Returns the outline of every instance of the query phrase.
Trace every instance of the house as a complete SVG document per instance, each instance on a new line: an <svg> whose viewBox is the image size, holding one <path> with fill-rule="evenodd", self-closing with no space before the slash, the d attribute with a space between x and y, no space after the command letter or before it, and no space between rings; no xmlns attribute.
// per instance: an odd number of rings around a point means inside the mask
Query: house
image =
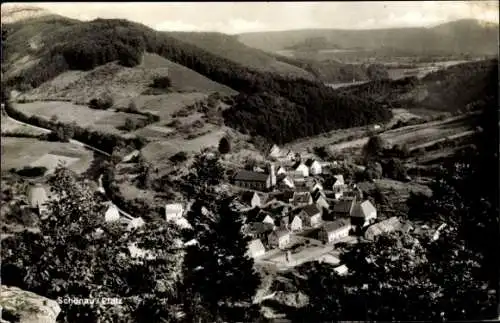
<svg viewBox="0 0 500 323"><path fill-rule="evenodd" d="M292 204L297 207L302 206L308 205L313 203L312 197L310 193L308 192L294 192Z"/></svg>
<svg viewBox="0 0 500 323"><path fill-rule="evenodd" d="M344 264L345 265L341 265L335 268L334 269L335 272L339 275L344 275L348 273L348 267Z"/></svg>
<svg viewBox="0 0 500 323"><path fill-rule="evenodd" d="M348 236L351 229L351 225L349 219L343 218L336 220L332 222L325 223L319 232L318 237L321 240L325 243L334 243Z"/></svg>
<svg viewBox="0 0 500 323"><path fill-rule="evenodd" d="M248 245L248 248L247 255L253 258L257 258L265 254L265 248L261 240L259 239L255 239L251 241L250 241Z"/></svg>
<svg viewBox="0 0 500 323"><path fill-rule="evenodd" d="M252 191L246 191L241 194L240 198L242 202L243 203L253 208L262 206L261 205L261 199L259 195L256 192Z"/></svg>
<svg viewBox="0 0 500 323"><path fill-rule="evenodd" d="M320 225L321 223L321 210L317 208L317 206L313 204L304 207L299 214L304 223L308 226L312 227L316 227Z"/></svg>
<svg viewBox="0 0 500 323"><path fill-rule="evenodd" d="M295 163L292 168L295 173L303 175L301 176L303 177L308 177L309 175L309 168L301 161L299 161Z"/></svg>
<svg viewBox="0 0 500 323"><path fill-rule="evenodd" d="M312 195L313 201L316 205L321 211L326 211L330 209L330 206L326 198L326 195L321 191L318 190L314 192L313 193Z"/></svg>
<svg viewBox="0 0 500 323"><path fill-rule="evenodd" d="M252 220L252 222L257 222L266 223L272 225L274 228L275 223L273 218L266 212L260 211Z"/></svg>
<svg viewBox="0 0 500 323"><path fill-rule="evenodd" d="M339 199L342 196L345 189L345 184L343 175L334 175L334 182L332 188L333 191L335 195L335 199Z"/></svg>
<svg viewBox="0 0 500 323"><path fill-rule="evenodd" d="M166 219L167 221L171 221L175 219L182 218L182 217L184 213L184 206L180 203L173 203L171 204L166 204L165 207L165 211Z"/></svg>
<svg viewBox="0 0 500 323"><path fill-rule="evenodd" d="M46 213L48 209L46 204L49 200L47 193L44 187L40 184L36 184L30 188L27 195L28 195L28 201L31 208L35 209L39 216L45 213Z"/></svg>
<svg viewBox="0 0 500 323"><path fill-rule="evenodd" d="M234 184L241 187L258 190L262 191L267 190L274 186L276 182L276 177L273 178L272 174L258 172L245 170L239 170L233 178Z"/></svg>
<svg viewBox="0 0 500 323"><path fill-rule="evenodd" d="M278 230L271 232L268 237L269 245L272 247L282 249L286 248L289 245L290 241L290 233L286 230L282 229L278 229Z"/></svg>
<svg viewBox="0 0 500 323"><path fill-rule="evenodd" d="M367 228L364 235L366 240L374 240L376 236L381 235L379 234L386 233L396 231L402 227L402 225L398 217L392 217L390 218L382 221L378 223L372 225Z"/></svg>
<svg viewBox="0 0 500 323"><path fill-rule="evenodd" d="M284 174L279 174L278 173L277 178L278 189L293 189L295 186L293 180L288 176Z"/></svg>
<svg viewBox="0 0 500 323"><path fill-rule="evenodd" d="M108 209L106 210L104 218L105 222L115 222L120 220L120 215L117 207L113 204L109 204Z"/></svg>
<svg viewBox="0 0 500 323"><path fill-rule="evenodd" d="M302 231L303 225L303 221L301 217L297 214L291 214L285 218L289 219L288 220L287 228L291 231L293 232Z"/></svg>
<svg viewBox="0 0 500 323"><path fill-rule="evenodd" d="M253 222L246 224L243 229L243 233L254 238L255 239L260 239L265 242L267 242L267 238L269 234L269 233L273 231L274 226L268 223L258 222Z"/></svg>
<svg viewBox="0 0 500 323"><path fill-rule="evenodd" d="M136 218L131 219L127 225L126 231L131 231L137 229L141 227L145 224L145 221L140 217Z"/></svg>
<svg viewBox="0 0 500 323"><path fill-rule="evenodd" d="M377 210L369 200L366 200L360 203L356 203L352 211L351 215L352 219L351 219L353 224L358 225L362 227L365 227L374 222L377 218Z"/></svg>
<svg viewBox="0 0 500 323"><path fill-rule="evenodd" d="M346 199L340 200L336 202L335 203L332 210L332 215L336 217L350 217L351 215L356 202L356 199L352 198L354 199Z"/></svg>
<svg viewBox="0 0 500 323"><path fill-rule="evenodd" d="M278 158L283 155L282 154L281 149L275 144L273 144L270 148L268 152L268 156L272 158Z"/></svg>
<svg viewBox="0 0 500 323"><path fill-rule="evenodd" d="M316 160L312 159L308 159L305 163L309 170L309 174L312 175L318 175L322 173L322 165Z"/></svg>

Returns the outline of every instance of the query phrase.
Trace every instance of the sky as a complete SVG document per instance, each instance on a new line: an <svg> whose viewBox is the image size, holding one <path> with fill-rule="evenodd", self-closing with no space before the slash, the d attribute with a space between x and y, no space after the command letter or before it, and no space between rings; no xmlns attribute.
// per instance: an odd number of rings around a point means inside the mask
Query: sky
<svg viewBox="0 0 500 323"><path fill-rule="evenodd" d="M95 3L76 2L70 3L30 3L30 5L40 7L61 15L82 20L89 20L97 18L122 18L142 23L158 30L171 31L214 31L232 34L248 32L316 28L363 29L400 27L427 27L454 20L470 18L499 23L498 0L493 1L414 1L358 2L190 2L107 3L103 2ZM2 8L15 5L14 2L7 5L2 4Z"/></svg>

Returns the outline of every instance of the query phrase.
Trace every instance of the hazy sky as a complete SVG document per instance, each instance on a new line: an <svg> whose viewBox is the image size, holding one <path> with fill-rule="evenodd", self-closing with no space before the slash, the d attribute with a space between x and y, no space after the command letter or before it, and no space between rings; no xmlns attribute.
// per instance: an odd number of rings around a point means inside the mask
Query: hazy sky
<svg viewBox="0 0 500 323"><path fill-rule="evenodd" d="M159 30L217 31L231 34L244 32L309 28L338 28L353 29L418 26L429 26L457 19L470 18L498 22L498 0L494 1L439 1L333 2L223 2L152 3L30 3L30 5L42 7L55 13L82 20L100 18L123 18L142 23Z"/></svg>

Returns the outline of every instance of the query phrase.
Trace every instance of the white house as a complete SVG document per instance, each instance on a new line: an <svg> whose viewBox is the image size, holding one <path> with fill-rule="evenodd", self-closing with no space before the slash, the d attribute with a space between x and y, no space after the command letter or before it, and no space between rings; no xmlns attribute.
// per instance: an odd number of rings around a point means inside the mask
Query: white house
<svg viewBox="0 0 500 323"><path fill-rule="evenodd" d="M252 191L246 191L241 194L241 198L242 202L249 206L253 208L256 207L260 207L261 205L261 201L260 197L256 192Z"/></svg>
<svg viewBox="0 0 500 323"><path fill-rule="evenodd" d="M358 223L363 227L367 226L372 223L377 219L377 210L369 200L365 200L364 202L358 203L353 207L351 215L354 221L352 222Z"/></svg>
<svg viewBox="0 0 500 323"><path fill-rule="evenodd" d="M334 271L339 275L344 275L348 273L348 268L345 264L334 268Z"/></svg>
<svg viewBox="0 0 500 323"><path fill-rule="evenodd" d="M182 217L184 212L184 208L182 204L180 203L171 203L173 204L169 204L165 205L165 211L166 219L167 221L171 221Z"/></svg>
<svg viewBox="0 0 500 323"><path fill-rule="evenodd" d="M276 175L285 174L287 173L286 169L284 168L286 167L280 166L279 166L276 171Z"/></svg>
<svg viewBox="0 0 500 323"><path fill-rule="evenodd" d="M289 223L288 227L290 231L294 232L301 231L303 227L303 222L299 215L290 215L288 218Z"/></svg>
<svg viewBox="0 0 500 323"><path fill-rule="evenodd" d="M270 149L268 153L268 156L274 158L279 158L282 154L281 150L275 143Z"/></svg>
<svg viewBox="0 0 500 323"><path fill-rule="evenodd" d="M343 238L348 236L351 229L351 225L349 220L345 218L341 218L332 222L327 223L323 225L318 235L319 239L326 243L334 243Z"/></svg>
<svg viewBox="0 0 500 323"><path fill-rule="evenodd" d="M120 219L120 215L117 207L113 204L109 204L108 208L105 213L105 222L112 222L119 221Z"/></svg>
<svg viewBox="0 0 500 323"><path fill-rule="evenodd" d="M299 161L293 166L293 170L298 173L299 173L304 177L308 177L309 175L309 169L303 162Z"/></svg>
<svg viewBox="0 0 500 323"><path fill-rule="evenodd" d="M131 220L130 221L127 225L127 231L129 231L142 227L145 223L145 221L140 217L139 217Z"/></svg>
<svg viewBox="0 0 500 323"><path fill-rule="evenodd" d="M47 211L47 207L46 204L49 200L47 193L44 187L40 184L36 184L35 186L31 187L28 193L28 201L30 205L30 207L35 209L38 213L38 215L42 215L43 214Z"/></svg>
<svg viewBox="0 0 500 323"><path fill-rule="evenodd" d="M250 241L248 245L248 249L247 253L250 257L255 258L257 258L265 254L265 248L261 240L259 239L255 239L251 241Z"/></svg>
<svg viewBox="0 0 500 323"><path fill-rule="evenodd" d="M279 229L270 233L268 237L269 244L273 247L277 247L281 249L285 248L289 245L290 241L290 234L287 230Z"/></svg>
<svg viewBox="0 0 500 323"><path fill-rule="evenodd" d="M316 160L312 159L308 159L305 164L308 168L309 170L309 174L314 175L318 175L322 173L322 165Z"/></svg>
<svg viewBox="0 0 500 323"><path fill-rule="evenodd" d="M339 199L342 196L345 189L345 184L343 175L339 174L340 175L334 175L335 181L332 187L332 189L335 195L335 199Z"/></svg>

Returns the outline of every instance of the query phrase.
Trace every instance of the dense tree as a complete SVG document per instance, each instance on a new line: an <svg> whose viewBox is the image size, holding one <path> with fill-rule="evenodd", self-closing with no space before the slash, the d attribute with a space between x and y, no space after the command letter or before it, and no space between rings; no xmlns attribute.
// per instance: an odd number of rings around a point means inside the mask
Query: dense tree
<svg viewBox="0 0 500 323"><path fill-rule="evenodd" d="M158 77L154 78L153 83L152 81L151 87L159 89L167 89L171 87L172 86L172 82L170 78L167 76L161 76L163 77Z"/></svg>
<svg viewBox="0 0 500 323"><path fill-rule="evenodd" d="M103 222L104 207L95 200L93 193L85 183L76 179L68 170L60 168L56 170L51 183L53 191L59 198L49 203L48 218L41 223L40 233L24 232L8 238L2 242L2 284L15 285L53 299L60 297L76 297L83 298L116 297L122 300L121 305L111 307L103 304L81 305L61 304L62 312L59 318L64 322L96 322L105 320L112 321L146 321L150 322L173 321L172 315L176 313L175 309L180 268L180 250L176 240L178 235L174 227L162 222L152 222L139 229L129 232L117 224L107 224ZM128 247L131 242L155 255L155 259L142 259L140 262L128 255Z"/></svg>
<svg viewBox="0 0 500 323"><path fill-rule="evenodd" d="M363 153L366 160L370 160L379 156L383 151L386 144L384 140L378 135L372 135L364 146L363 149Z"/></svg>
<svg viewBox="0 0 500 323"><path fill-rule="evenodd" d="M231 146L228 138L224 137L222 137L219 142L219 144L218 149L221 154L226 154L230 152L231 148Z"/></svg>
<svg viewBox="0 0 500 323"><path fill-rule="evenodd" d="M221 320L227 322L246 321L244 322L254 321L259 312L252 304L252 300L260 281L258 274L253 270L253 260L246 255L249 239L242 234L242 221L238 213L232 210L227 199L217 204L216 212L216 220L210 223L207 229L197 234L198 244L188 248L184 265L185 286L187 299L185 304L187 313L191 315L190 319L196 322L200 320L200 307L204 309L206 315L212 322Z"/></svg>

